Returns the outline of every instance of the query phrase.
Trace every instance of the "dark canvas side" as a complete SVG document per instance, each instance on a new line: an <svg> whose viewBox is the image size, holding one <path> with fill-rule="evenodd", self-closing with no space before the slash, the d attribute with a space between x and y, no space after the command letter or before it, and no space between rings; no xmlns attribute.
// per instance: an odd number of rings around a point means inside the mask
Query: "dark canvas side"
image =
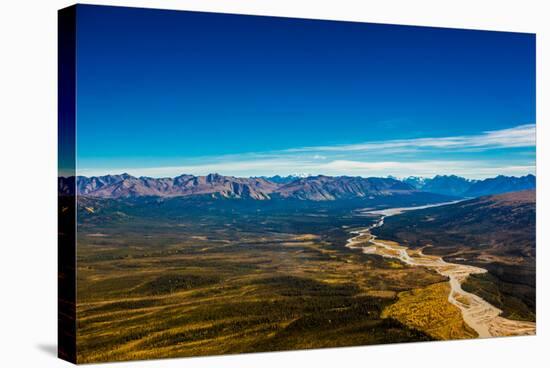
<svg viewBox="0 0 550 368"><path fill-rule="evenodd" d="M76 139L75 135L76 95L76 5L58 11L58 168L59 172L58 183L58 357L76 364L76 222L75 157Z"/></svg>

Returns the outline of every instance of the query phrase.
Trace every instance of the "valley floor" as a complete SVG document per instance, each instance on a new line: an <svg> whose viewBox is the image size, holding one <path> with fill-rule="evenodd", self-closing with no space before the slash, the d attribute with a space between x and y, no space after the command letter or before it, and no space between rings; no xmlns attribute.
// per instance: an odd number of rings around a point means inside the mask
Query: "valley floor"
<svg viewBox="0 0 550 368"><path fill-rule="evenodd" d="M466 317L465 310L481 298L460 290L448 280L463 273L458 269L442 264L432 256L405 249L397 244L374 239L368 229L358 231L345 247L350 232L378 222L379 217L350 215L350 211L316 211L301 213L288 212L240 214L230 211L221 215L179 217L171 220L134 217L130 220L118 210L105 221L79 223L77 297L78 337L78 363L108 361L347 346L476 337L482 331ZM503 335L519 327L506 323L495 323L489 333ZM531 333L530 324L525 322L523 333Z"/></svg>

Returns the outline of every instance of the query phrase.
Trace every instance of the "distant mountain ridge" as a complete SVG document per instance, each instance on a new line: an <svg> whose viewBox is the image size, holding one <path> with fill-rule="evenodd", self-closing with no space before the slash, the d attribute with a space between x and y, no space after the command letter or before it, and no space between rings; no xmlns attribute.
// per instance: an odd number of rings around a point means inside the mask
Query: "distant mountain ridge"
<svg viewBox="0 0 550 368"><path fill-rule="evenodd" d="M280 176L282 175L268 176L261 176L259 177L275 183L280 184L287 184L301 178L305 178L313 175L303 174L292 174L294 175Z"/></svg>
<svg viewBox="0 0 550 368"><path fill-rule="evenodd" d="M438 175L432 178L410 177L404 179L403 181L411 185L416 189L428 192L446 195L464 197L474 197L534 189L536 188L536 177L530 174L520 177L508 176L500 175L494 178L490 178L481 180L474 180L468 179L454 175Z"/></svg>
<svg viewBox="0 0 550 368"><path fill-rule="evenodd" d="M321 175L304 177L294 176L282 177L278 176L270 178L260 177L245 178L213 174L198 176L185 174L172 178L136 177L126 173L118 175L92 176L93 177L78 176L76 180L77 195L101 198L127 198L147 196L168 197L180 197L200 195L208 195L214 198L225 198L267 200L275 198L287 198L303 200L322 201L361 199L371 199L378 196L411 195L421 192L453 197L475 197L483 195L497 194L535 188L536 177L529 175L518 178L502 176L483 180L470 180L456 176L436 176L432 179L413 177L402 180L390 177L386 178L341 176L335 177ZM74 186L74 177L64 178L60 177L58 185L59 194L68 195Z"/></svg>
<svg viewBox="0 0 550 368"><path fill-rule="evenodd" d="M479 181L473 183L464 194L465 197L477 197L481 196L506 193L527 190L531 190L536 188L536 177L533 175L528 175L520 177L509 177L500 175L496 177Z"/></svg>

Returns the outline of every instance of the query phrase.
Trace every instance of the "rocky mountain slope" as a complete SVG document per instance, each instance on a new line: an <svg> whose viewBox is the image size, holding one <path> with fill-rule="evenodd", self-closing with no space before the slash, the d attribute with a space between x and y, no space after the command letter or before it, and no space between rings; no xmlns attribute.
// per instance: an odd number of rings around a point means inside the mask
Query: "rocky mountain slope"
<svg viewBox="0 0 550 368"><path fill-rule="evenodd" d="M98 177L85 177L79 176L77 182L77 191L79 195L104 198L122 198L147 196L170 197L213 194L228 198L247 198L261 200L270 198L270 194L278 188L278 184L259 178L240 178L211 174L204 176L182 175L172 178L135 177L127 174L120 175L110 175Z"/></svg>

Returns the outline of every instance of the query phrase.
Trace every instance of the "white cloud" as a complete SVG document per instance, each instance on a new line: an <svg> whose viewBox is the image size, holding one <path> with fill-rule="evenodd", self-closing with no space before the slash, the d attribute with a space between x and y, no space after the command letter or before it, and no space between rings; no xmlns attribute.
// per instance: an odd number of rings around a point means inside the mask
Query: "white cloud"
<svg viewBox="0 0 550 368"><path fill-rule="evenodd" d="M289 173L301 172L299 168L308 166L307 162L295 160L291 158L287 159L258 159L248 158L241 160L235 158L229 162L226 157L217 159L213 158L210 162L178 166L169 166L134 168L130 168L123 170L134 176L171 177L183 174L204 175L211 173L218 173L224 175L245 176L266 175L262 173L282 174ZM79 175L103 175L107 173L120 173L122 169L89 169L79 170Z"/></svg>
<svg viewBox="0 0 550 368"><path fill-rule="evenodd" d="M370 162L347 160L335 160L323 162L276 159L266 159L268 160L238 161L179 166L139 168L124 170L135 176L172 177L183 174L205 175L211 173L218 173L224 175L242 176L279 175L290 175L300 172L306 172L312 175L320 174L337 176L341 175L358 176L387 176L406 177L412 175L430 177L437 175L454 174L472 178L484 178L499 175L509 175L520 176L530 173L534 174L536 170L535 165L503 165L502 163L470 160L429 160L402 162L396 161L382 161ZM80 170L79 175L103 175L107 173L121 173L121 170L112 169L110 170Z"/></svg>
<svg viewBox="0 0 550 368"><path fill-rule="evenodd" d="M437 175L449 175L453 174L471 178L481 178L492 177L498 175L507 175L522 176L530 173L535 174L536 169L535 165L504 165L498 162L466 160L427 160L403 162L396 161L372 162L341 160L334 160L320 167L323 172L334 175L382 176L392 175L397 177L418 176L431 177Z"/></svg>
<svg viewBox="0 0 550 368"><path fill-rule="evenodd" d="M506 129L491 131L487 131L477 135L472 135L445 137L425 138L394 140L369 142L357 144L328 146L316 146L296 148L286 150L286 152L338 152L361 151L387 151L390 153L411 151L425 149L451 149L457 151L463 150L526 147L535 146L536 140L536 133L535 124L526 124Z"/></svg>
<svg viewBox="0 0 550 368"><path fill-rule="evenodd" d="M484 178L502 174L518 176L535 172L535 158L531 155L525 155L525 151L515 152L491 160L486 156L476 154L468 158L454 159L446 153L477 151L500 148L535 147L535 124L529 124L501 130L484 132L479 135L382 141L360 144L295 148L282 151L254 152L213 157L187 158L184 165L131 168L78 169L80 175L99 175L126 172L136 176L171 177L183 174L205 175L211 173L236 176L289 175L300 172L305 172L313 174L367 176L385 176L390 175L400 177L412 175L429 177L440 174L454 174L472 178Z"/></svg>

